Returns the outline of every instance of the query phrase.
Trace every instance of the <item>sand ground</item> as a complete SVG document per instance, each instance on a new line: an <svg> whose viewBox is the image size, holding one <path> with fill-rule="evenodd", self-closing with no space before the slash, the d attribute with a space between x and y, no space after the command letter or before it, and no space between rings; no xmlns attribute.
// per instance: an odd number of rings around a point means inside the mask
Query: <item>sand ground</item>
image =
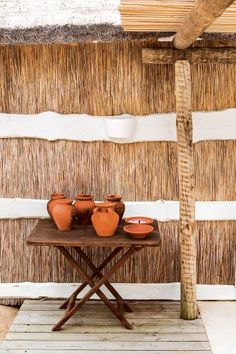
<svg viewBox="0 0 236 354"><path fill-rule="evenodd" d="M213 353L214 354L236 354L236 301L200 301L199 304L200 311L206 330Z"/></svg>
<svg viewBox="0 0 236 354"><path fill-rule="evenodd" d="M17 314L19 309L15 307L3 306L0 305L0 345L8 331L9 327L10 329L11 324L15 318Z"/></svg>

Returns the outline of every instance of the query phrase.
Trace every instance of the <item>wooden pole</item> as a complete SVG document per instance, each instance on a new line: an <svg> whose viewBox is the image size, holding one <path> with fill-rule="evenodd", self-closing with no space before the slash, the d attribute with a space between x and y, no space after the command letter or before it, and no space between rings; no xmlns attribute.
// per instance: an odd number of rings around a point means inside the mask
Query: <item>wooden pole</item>
<svg viewBox="0 0 236 354"><path fill-rule="evenodd" d="M179 192L180 212L179 233L180 249L181 275L181 318L189 320L198 318L198 310L196 298L196 243L194 226L195 216L194 176L192 138L192 124L191 101L191 80L190 65L188 61L184 60L180 60L175 62L175 84L176 106L177 139L178 155Z"/></svg>
<svg viewBox="0 0 236 354"><path fill-rule="evenodd" d="M173 41L174 45L177 49L184 49L189 47L198 37L208 27L214 22L216 18L220 16L226 9L228 7L235 1L233 0L197 0L194 6L187 16L185 20L180 27L175 36Z"/></svg>

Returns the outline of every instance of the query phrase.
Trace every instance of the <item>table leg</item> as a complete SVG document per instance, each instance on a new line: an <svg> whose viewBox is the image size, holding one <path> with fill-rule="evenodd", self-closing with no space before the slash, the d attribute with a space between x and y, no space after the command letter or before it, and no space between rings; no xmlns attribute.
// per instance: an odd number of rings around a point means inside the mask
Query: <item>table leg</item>
<svg viewBox="0 0 236 354"><path fill-rule="evenodd" d="M125 309L128 312L132 312L132 310L128 303L126 302L116 290L110 283L108 280L104 283L104 284L114 297L117 299L118 307L121 310ZM103 278L103 275L98 267L97 269L96 267L89 258L82 250L80 247L74 247L75 251L82 257L87 264L96 274L100 279Z"/></svg>
<svg viewBox="0 0 236 354"><path fill-rule="evenodd" d="M71 316L78 311L87 300L95 293L99 296L104 303L108 306L113 313L119 320L127 329L132 329L131 324L126 320L121 312L114 306L100 289L100 288L111 276L126 260L136 252L143 248L141 247L137 248L132 246L111 268L96 284L93 281L84 271L64 247L59 246L58 249L77 270L78 272L83 278L91 287L91 288L84 297L80 300L78 304L74 306L71 310L67 311L61 320L53 327L53 331L59 330L63 324L67 322Z"/></svg>
<svg viewBox="0 0 236 354"><path fill-rule="evenodd" d="M59 308L61 309L65 309L67 308L69 310L74 306L76 299L78 295L88 284L89 283L85 282L79 286L72 294ZM122 249L122 247L116 247L111 253L100 265L96 270L96 273L95 271L91 274L90 278L92 279L97 275L97 271L100 271L108 265L111 261Z"/></svg>

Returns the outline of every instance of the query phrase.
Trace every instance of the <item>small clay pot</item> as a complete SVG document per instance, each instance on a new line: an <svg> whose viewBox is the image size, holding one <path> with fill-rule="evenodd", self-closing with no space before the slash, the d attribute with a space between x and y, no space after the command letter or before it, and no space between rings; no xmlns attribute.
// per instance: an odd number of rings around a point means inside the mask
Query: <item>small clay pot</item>
<svg viewBox="0 0 236 354"><path fill-rule="evenodd" d="M121 195L117 194L109 194L105 196L105 200L114 204L114 210L119 216L119 222L121 222L123 216L125 211L125 204L121 201L122 197Z"/></svg>
<svg viewBox="0 0 236 354"><path fill-rule="evenodd" d="M59 231L69 231L72 229L72 225L74 221L76 214L75 208L73 204L73 200L67 198L65 199L58 200L58 203L53 207L52 214L55 222Z"/></svg>
<svg viewBox="0 0 236 354"><path fill-rule="evenodd" d="M98 236L106 237L114 235L116 231L119 221L119 216L113 209L114 205L109 205L111 206L104 206L96 207L93 212L92 218L92 223Z"/></svg>
<svg viewBox="0 0 236 354"><path fill-rule="evenodd" d="M54 220L52 215L52 211L54 207L58 202L58 200L65 199L66 197L66 195L62 193L53 193L55 194L51 194L50 199L47 204L47 210L49 215L54 222Z"/></svg>
<svg viewBox="0 0 236 354"><path fill-rule="evenodd" d="M74 205L76 210L77 220L79 225L87 225L91 224L91 217L93 213L93 209L95 208L95 204L93 200L93 196L90 194L78 194L76 197L76 201Z"/></svg>

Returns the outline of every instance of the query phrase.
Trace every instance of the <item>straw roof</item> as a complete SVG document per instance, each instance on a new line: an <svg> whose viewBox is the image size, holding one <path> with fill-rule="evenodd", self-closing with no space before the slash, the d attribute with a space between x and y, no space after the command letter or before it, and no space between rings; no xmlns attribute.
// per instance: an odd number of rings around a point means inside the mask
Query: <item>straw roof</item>
<svg viewBox="0 0 236 354"><path fill-rule="evenodd" d="M169 17L166 15L165 26L162 25L159 29L154 28L152 32L138 32L134 29L126 33L121 26L124 6L119 6L126 1L114 0L72 0L68 1L58 0L52 0L48 1L44 0L2 0L0 3L0 43L5 44L36 43L58 43L75 42L98 41L130 40L168 37L174 34L175 28L173 24L169 24ZM236 40L236 33L219 33L211 32L202 34L202 38L213 39L217 39Z"/></svg>

